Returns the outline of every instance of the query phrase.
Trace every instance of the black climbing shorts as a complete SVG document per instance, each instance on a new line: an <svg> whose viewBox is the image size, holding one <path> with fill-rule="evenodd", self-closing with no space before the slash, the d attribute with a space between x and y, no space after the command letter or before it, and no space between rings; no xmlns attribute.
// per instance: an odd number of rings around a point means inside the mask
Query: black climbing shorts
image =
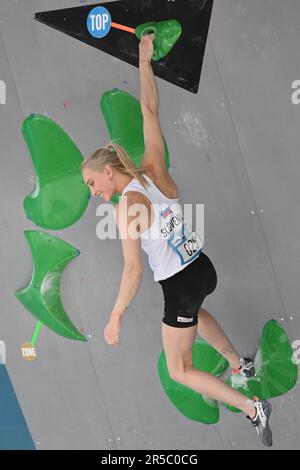
<svg viewBox="0 0 300 470"><path fill-rule="evenodd" d="M210 295L215 290L217 283L217 273L210 259L202 251L199 257L182 270L169 278L164 280L158 281L162 287L164 298L164 312L163 323L173 327L184 328L193 326L198 323L198 312L206 296Z"/></svg>

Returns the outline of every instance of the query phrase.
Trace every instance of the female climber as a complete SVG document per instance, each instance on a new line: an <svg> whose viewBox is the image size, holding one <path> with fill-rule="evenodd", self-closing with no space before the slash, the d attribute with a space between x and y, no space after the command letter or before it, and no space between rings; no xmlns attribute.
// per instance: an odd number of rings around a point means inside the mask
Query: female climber
<svg viewBox="0 0 300 470"><path fill-rule="evenodd" d="M248 378L255 375L253 360L240 356L216 320L201 306L205 298L215 290L217 283L217 274L211 261L205 253L199 236L184 221L179 200L178 187L167 171L165 159L165 145L160 126L158 91L151 64L154 34L142 36L139 46L139 60L141 91L140 103L144 121L144 131L145 151L141 168L135 166L123 147L114 142L96 151L84 160L82 167L83 177L93 196L100 196L108 203L116 192L122 195L114 210L115 219L121 237L124 260L124 265L119 292L108 323L104 331L105 340L110 345L118 345L121 325L126 309L139 290L142 274L141 248L147 253L150 266L154 273L154 279L161 285L164 298L164 314L162 322L162 338L169 374L172 379L204 395L231 405L243 411L256 429L264 445L272 447L272 434L269 424L271 405L266 401L252 401L217 377L193 368L192 351L197 333L228 360L234 372Z"/></svg>

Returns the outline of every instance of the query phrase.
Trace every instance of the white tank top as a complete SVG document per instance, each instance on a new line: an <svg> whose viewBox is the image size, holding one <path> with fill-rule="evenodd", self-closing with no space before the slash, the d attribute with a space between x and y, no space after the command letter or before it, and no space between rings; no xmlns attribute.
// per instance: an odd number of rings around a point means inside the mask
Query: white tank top
<svg viewBox="0 0 300 470"><path fill-rule="evenodd" d="M154 218L152 224L149 228L140 234L142 248L147 254L150 267L154 273L154 281L158 281L166 279L172 276L183 269L200 255L203 247L203 243L197 233L193 231L183 220L182 209L178 198L174 199L167 198L146 174L142 174L150 185L145 189L142 184L134 177L124 189L121 196L130 191L136 191L142 193L152 202Z"/></svg>

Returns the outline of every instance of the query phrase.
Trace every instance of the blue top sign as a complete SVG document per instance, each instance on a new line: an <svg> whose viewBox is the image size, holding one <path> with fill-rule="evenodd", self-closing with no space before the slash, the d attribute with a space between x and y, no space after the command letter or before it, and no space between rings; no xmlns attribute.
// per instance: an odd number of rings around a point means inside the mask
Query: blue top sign
<svg viewBox="0 0 300 470"><path fill-rule="evenodd" d="M109 32L111 28L111 16L108 10L104 7L96 7L91 10L88 16L87 21L87 28L89 32L93 37L98 38L102 38L106 36Z"/></svg>

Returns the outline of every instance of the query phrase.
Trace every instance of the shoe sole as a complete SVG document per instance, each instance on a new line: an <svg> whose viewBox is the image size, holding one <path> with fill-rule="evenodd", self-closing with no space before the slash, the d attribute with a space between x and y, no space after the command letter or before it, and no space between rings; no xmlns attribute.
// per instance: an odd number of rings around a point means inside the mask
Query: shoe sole
<svg viewBox="0 0 300 470"><path fill-rule="evenodd" d="M273 443L272 431L269 424L269 419L272 412L272 407L271 405L268 401L263 409L263 410L267 418L267 423L265 428L264 428L262 433L260 434L258 428L257 430L263 444L268 447L272 447Z"/></svg>

